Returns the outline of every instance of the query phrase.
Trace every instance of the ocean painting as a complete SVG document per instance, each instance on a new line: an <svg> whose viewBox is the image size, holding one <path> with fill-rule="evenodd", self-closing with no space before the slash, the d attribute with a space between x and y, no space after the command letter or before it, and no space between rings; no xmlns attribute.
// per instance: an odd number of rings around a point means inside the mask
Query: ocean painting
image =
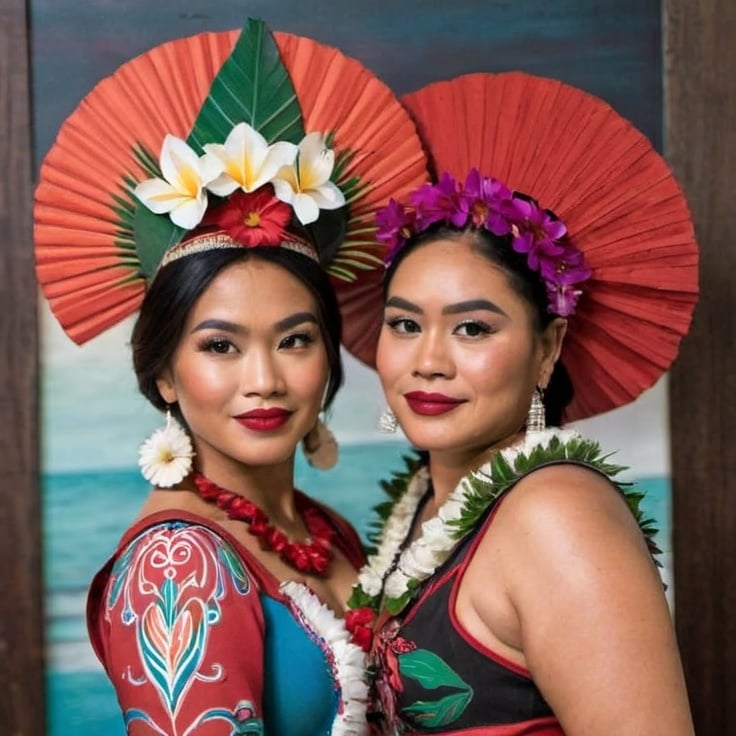
<svg viewBox="0 0 736 736"><path fill-rule="evenodd" d="M518 69L558 78L601 96L627 117L659 147L662 139L661 44L660 3L649 0L564 0L555 4L540 0L518 3L459 0L451 4L413 0L346 3L341 0L315 0L307 4L284 0L154 3L137 0L31 0L35 157L39 166L61 123L99 79L130 58L163 41L190 34L241 27L246 16L263 17L272 29L302 34L336 46L359 59L399 93L411 92L429 82L470 72ZM122 736L125 732L113 692L89 644L84 619L85 596L92 575L104 563L145 497L148 486L136 469L137 447L162 419L137 393L127 345L133 320L129 319L80 348L67 339L42 300L42 477L45 556L48 736ZM344 514L365 537L372 519L371 509L381 498L378 484L411 450L401 435L388 439L374 428L384 405L375 373L346 354L346 384L335 403L330 425L340 441L340 462L332 471L315 471L298 456L297 485ZM671 583L669 516L669 457L665 378L631 405L576 425L607 449L618 450L615 461L630 468L625 476L646 490L645 512L657 520L665 581Z"/></svg>

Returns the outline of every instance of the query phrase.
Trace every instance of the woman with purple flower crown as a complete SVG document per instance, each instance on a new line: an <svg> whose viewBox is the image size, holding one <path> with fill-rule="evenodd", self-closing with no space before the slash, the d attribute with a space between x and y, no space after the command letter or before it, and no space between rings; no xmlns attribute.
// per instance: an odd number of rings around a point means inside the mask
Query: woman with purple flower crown
<svg viewBox="0 0 736 736"><path fill-rule="evenodd" d="M392 201L378 216L379 236L389 247L377 367L390 409L383 424L397 421L420 456L386 486L392 496L375 553L361 572L351 600L355 617L367 622L377 615L372 654L375 732L385 734L422 734L688 736L694 731L673 627L656 560L655 530L638 505L642 496L615 478L622 469L594 443L559 424L613 408L634 398L667 368L688 325L696 295L697 255L687 206L667 167L645 139L602 101L555 81L515 73L469 76L427 87L406 99L440 179L420 187L404 202Z"/></svg>

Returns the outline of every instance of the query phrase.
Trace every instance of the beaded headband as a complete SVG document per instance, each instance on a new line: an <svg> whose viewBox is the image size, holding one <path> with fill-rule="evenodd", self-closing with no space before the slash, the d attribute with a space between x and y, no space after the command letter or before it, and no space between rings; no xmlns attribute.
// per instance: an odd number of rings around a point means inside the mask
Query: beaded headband
<svg viewBox="0 0 736 736"><path fill-rule="evenodd" d="M182 242L167 251L162 260L158 270L162 269L167 265L190 255L201 253L214 250L239 249L249 247L231 236L226 232L219 231L210 233L204 233ZM271 247L279 247L299 253L306 256L319 264L319 258L315 248L305 243L294 241L282 241ZM250 246L255 247L265 245L261 243Z"/></svg>

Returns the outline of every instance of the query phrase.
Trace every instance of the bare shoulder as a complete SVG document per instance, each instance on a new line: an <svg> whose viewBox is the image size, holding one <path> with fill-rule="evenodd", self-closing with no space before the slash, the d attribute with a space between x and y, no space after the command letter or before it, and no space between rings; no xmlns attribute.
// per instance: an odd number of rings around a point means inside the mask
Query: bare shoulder
<svg viewBox="0 0 736 736"><path fill-rule="evenodd" d="M643 542L643 537L622 493L607 477L592 468L570 463L562 463L541 468L524 477L502 502L495 524L499 527L510 526L544 538L566 537L572 534L585 537L603 532Z"/></svg>
<svg viewBox="0 0 736 736"><path fill-rule="evenodd" d="M661 596L661 582L643 534L622 493L608 478L594 470L572 464L561 464L542 468L523 478L502 501L495 518L481 542L478 552L487 561L493 560L504 574L504 584L511 597L524 607L538 604L547 595L553 595L562 586L572 600L591 602L610 595L611 588L625 589L634 586L646 586Z"/></svg>

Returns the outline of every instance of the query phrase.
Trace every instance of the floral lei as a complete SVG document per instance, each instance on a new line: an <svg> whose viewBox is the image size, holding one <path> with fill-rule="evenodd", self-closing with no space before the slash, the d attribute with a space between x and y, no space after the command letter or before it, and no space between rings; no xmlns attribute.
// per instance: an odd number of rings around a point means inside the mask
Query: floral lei
<svg viewBox="0 0 736 736"><path fill-rule="evenodd" d="M440 178L437 184L426 183L409 194L409 209L392 198L388 205L376 214L377 239L390 247L385 261L390 264L409 239L438 223L461 230L467 227L482 228L499 237L509 236L513 251L526 254L528 269L540 274L547 290L549 312L564 317L572 315L582 292L575 286L591 277L591 272L584 264L583 253L568 240L566 227L551 211L540 208L532 198L508 188L499 180L482 175L478 169L472 168L462 185L446 172Z"/></svg>
<svg viewBox="0 0 736 736"><path fill-rule="evenodd" d="M392 497L392 502L376 508L386 518L376 551L361 571L349 602L350 608L377 612L383 608L394 616L400 613L410 601L422 582L431 576L440 565L445 562L461 540L474 530L487 508L529 471L543 464L566 461L585 464L606 475L622 493L646 538L652 556L661 553L654 540L657 530L653 520L644 517L640 504L644 494L633 490L630 484L613 481L613 477L626 468L608 463L597 442L584 439L576 431L551 428L540 432L528 433L521 441L497 453L492 460L462 479L440 508L436 517L423 523L421 536L401 551L409 532L419 503L429 487L429 470L413 458L406 459L408 471L396 474L393 482L384 484L384 488Z"/></svg>
<svg viewBox="0 0 736 736"><path fill-rule="evenodd" d="M368 729L366 717L366 705L368 697L368 685L365 678L366 654L362 648L351 640L345 621L338 619L328 607L322 603L313 591L301 583L286 581L280 587L281 592L289 599L293 613L307 629L314 631L319 638L318 643L326 654L336 682L339 688L339 703L336 716L329 736L366 736Z"/></svg>

